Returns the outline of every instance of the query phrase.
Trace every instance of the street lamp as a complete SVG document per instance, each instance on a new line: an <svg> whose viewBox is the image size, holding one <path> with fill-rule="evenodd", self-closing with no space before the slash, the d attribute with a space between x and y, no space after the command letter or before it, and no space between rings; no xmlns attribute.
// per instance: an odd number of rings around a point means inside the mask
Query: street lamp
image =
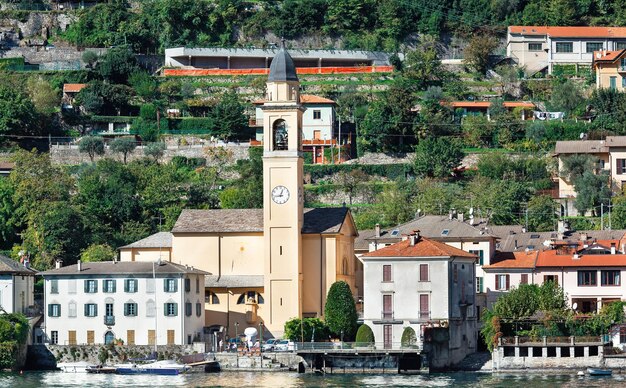
<svg viewBox="0 0 626 388"><path fill-rule="evenodd" d="M262 354L263 334L263 332L264 325L263 321L260 321L259 326L260 337L259 342L259 349L261 356Z"/></svg>
<svg viewBox="0 0 626 388"><path fill-rule="evenodd" d="M239 340L238 333L238 329L239 323L237 322L235 322L235 328L236 332L235 341L236 348L238 348L238 338Z"/></svg>
<svg viewBox="0 0 626 388"><path fill-rule="evenodd" d="M340 334L341 334L340 338L341 336L341 349L343 349L343 342L344 332L342 329Z"/></svg>

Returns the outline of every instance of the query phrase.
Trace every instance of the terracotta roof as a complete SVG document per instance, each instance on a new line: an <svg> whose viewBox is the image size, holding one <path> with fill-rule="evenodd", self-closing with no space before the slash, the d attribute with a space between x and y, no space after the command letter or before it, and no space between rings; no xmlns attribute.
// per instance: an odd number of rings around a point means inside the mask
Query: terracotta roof
<svg viewBox="0 0 626 388"><path fill-rule="evenodd" d="M336 104L336 102L330 99L325 98L320 96L305 94L301 94L300 97L300 103L303 104ZM252 104L260 105L264 104L267 100L255 100Z"/></svg>
<svg viewBox="0 0 626 388"><path fill-rule="evenodd" d="M454 108L489 108L493 103L489 101L453 101L451 102L442 102L443 105L447 105ZM531 102L517 101L505 101L502 105L506 108L514 108L518 107L531 108L535 108L535 104Z"/></svg>
<svg viewBox="0 0 626 388"><path fill-rule="evenodd" d="M626 50L609 51L605 50L600 50L602 51L594 51L593 56L593 61L596 62L612 62L618 59Z"/></svg>
<svg viewBox="0 0 626 388"><path fill-rule="evenodd" d="M467 252L457 248L448 245L444 243L432 240L424 237L420 237L418 242L410 246L410 239L405 240L363 255L362 257L379 257L383 258L387 257L391 258L398 257L461 257L476 258L476 255Z"/></svg>
<svg viewBox="0 0 626 388"><path fill-rule="evenodd" d="M592 153L604 153L608 152L605 141L599 140L578 140L574 141L557 141L555 147L555 154L569 154Z"/></svg>
<svg viewBox="0 0 626 388"><path fill-rule="evenodd" d="M536 267L609 267L626 267L626 254L580 254L576 260L573 254L558 254L556 250L553 249L539 252L536 263Z"/></svg>
<svg viewBox="0 0 626 388"><path fill-rule="evenodd" d="M78 265L76 264L41 272L40 275L46 276L69 275L78 275L82 276L95 275L122 275L126 274L141 275L148 275L152 276L153 270L153 262L123 262L119 261L115 262L109 261L104 262L89 262L81 263L81 271L78 271ZM190 274L192 273L206 275L210 274L196 268L164 261L160 265L155 266L155 272L158 274Z"/></svg>
<svg viewBox="0 0 626 388"><path fill-rule="evenodd" d="M3 255L0 255L0 274L14 274L33 275L37 272L30 268L26 267L17 261Z"/></svg>
<svg viewBox="0 0 626 388"><path fill-rule="evenodd" d="M125 246L120 247L119 249L133 248L172 248L172 234L169 232L159 232L145 238L132 243Z"/></svg>
<svg viewBox="0 0 626 388"><path fill-rule="evenodd" d="M529 35L548 35L552 37L588 38L626 37L626 27L599 27L577 26L573 27L569 26L509 26L508 29L509 33Z"/></svg>
<svg viewBox="0 0 626 388"><path fill-rule="evenodd" d="M185 209L181 213L173 228L171 233L263 233L263 209L217 209L205 210ZM339 232L349 211L345 206L340 208L327 208L305 209L302 230L303 234L334 233Z"/></svg>
<svg viewBox="0 0 626 388"><path fill-rule="evenodd" d="M205 276L205 287L220 288L220 287L227 288L241 288L260 287L264 287L264 275L224 275L220 276L214 275Z"/></svg>
<svg viewBox="0 0 626 388"><path fill-rule="evenodd" d="M492 264L481 267L484 269L516 269L514 268L523 269L533 269L535 266L535 262L537 257L538 251L522 251L520 252L498 252L494 257L494 261Z"/></svg>
<svg viewBox="0 0 626 388"><path fill-rule="evenodd" d="M87 86L87 84L64 84L63 87L63 92L72 92L76 93L81 91L81 90Z"/></svg>

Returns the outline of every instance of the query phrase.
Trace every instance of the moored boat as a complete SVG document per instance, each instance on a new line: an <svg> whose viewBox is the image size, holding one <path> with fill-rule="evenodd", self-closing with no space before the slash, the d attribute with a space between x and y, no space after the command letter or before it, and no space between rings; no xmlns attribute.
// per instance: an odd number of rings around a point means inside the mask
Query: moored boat
<svg viewBox="0 0 626 388"><path fill-rule="evenodd" d="M95 366L91 366L87 367L86 371L87 373L98 374L110 374L115 373L117 368L115 367L104 366L102 365L99 365Z"/></svg>
<svg viewBox="0 0 626 388"><path fill-rule="evenodd" d="M587 368L587 373L591 376L608 376L612 375L612 371L609 369L589 368Z"/></svg>
<svg viewBox="0 0 626 388"><path fill-rule="evenodd" d="M64 372L71 373L87 373L87 368L94 366L94 365L88 362L82 361L76 362L68 362L58 363L56 366Z"/></svg>
<svg viewBox="0 0 626 388"><path fill-rule="evenodd" d="M143 374L166 375L178 375L187 371L192 368L184 364L180 364L172 360L164 360L146 364L122 364L116 365L116 374Z"/></svg>

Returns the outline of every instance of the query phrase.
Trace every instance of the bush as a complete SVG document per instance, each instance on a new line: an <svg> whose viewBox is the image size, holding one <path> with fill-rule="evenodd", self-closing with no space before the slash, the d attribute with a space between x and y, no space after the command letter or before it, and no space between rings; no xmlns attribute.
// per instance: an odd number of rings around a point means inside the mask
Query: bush
<svg viewBox="0 0 626 388"><path fill-rule="evenodd" d="M171 159L171 163L178 169L185 168L193 170L197 168L204 167L206 164L206 159L202 158L193 158L195 157L190 158L182 156L175 156Z"/></svg>
<svg viewBox="0 0 626 388"><path fill-rule="evenodd" d="M349 340L353 338L356 331L357 319L356 307L353 295L349 285L344 281L338 281L332 284L328 293L324 311L325 320L332 334L339 338L343 335L343 340Z"/></svg>
<svg viewBox="0 0 626 388"><path fill-rule="evenodd" d="M415 332L413 328L409 327L405 327L402 334L401 341L401 346L404 347L412 348L417 346L417 337Z"/></svg>
<svg viewBox="0 0 626 388"><path fill-rule="evenodd" d="M363 324L359 326L356 335L355 343L356 341L356 346L367 346L375 343L375 338L372 330L367 324Z"/></svg>
<svg viewBox="0 0 626 388"><path fill-rule="evenodd" d="M293 318L285 323L284 331L285 329L284 337L292 341L301 342L309 342L313 336L315 341L327 341L329 337L329 328L323 321L318 318L305 318L301 320L298 318Z"/></svg>
<svg viewBox="0 0 626 388"><path fill-rule="evenodd" d="M115 250L107 244L93 244L81 252L81 261L86 262L93 262L110 261L115 260L117 254Z"/></svg>
<svg viewBox="0 0 626 388"><path fill-rule="evenodd" d="M144 154L145 156L154 158L154 159L157 163L162 156L163 156L166 149L167 148L165 143L151 143L144 147Z"/></svg>
<svg viewBox="0 0 626 388"><path fill-rule="evenodd" d="M80 140L79 145L79 151L82 153L87 153L89 156L91 161L93 162L95 155L104 155L105 151L103 138L92 136L86 136Z"/></svg>
<svg viewBox="0 0 626 388"><path fill-rule="evenodd" d="M187 118L181 118L169 119L169 129L175 131L179 131L183 133L196 133L200 132L209 134L213 132L215 127L214 121L212 118L198 117L189 117Z"/></svg>

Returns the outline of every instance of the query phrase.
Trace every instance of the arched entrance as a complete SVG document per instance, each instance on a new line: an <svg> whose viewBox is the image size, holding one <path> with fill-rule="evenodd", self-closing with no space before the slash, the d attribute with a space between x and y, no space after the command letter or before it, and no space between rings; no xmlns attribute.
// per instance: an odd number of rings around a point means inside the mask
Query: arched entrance
<svg viewBox="0 0 626 388"><path fill-rule="evenodd" d="M115 340L115 335L111 331L107 331L104 338L105 344L110 344L114 342Z"/></svg>

